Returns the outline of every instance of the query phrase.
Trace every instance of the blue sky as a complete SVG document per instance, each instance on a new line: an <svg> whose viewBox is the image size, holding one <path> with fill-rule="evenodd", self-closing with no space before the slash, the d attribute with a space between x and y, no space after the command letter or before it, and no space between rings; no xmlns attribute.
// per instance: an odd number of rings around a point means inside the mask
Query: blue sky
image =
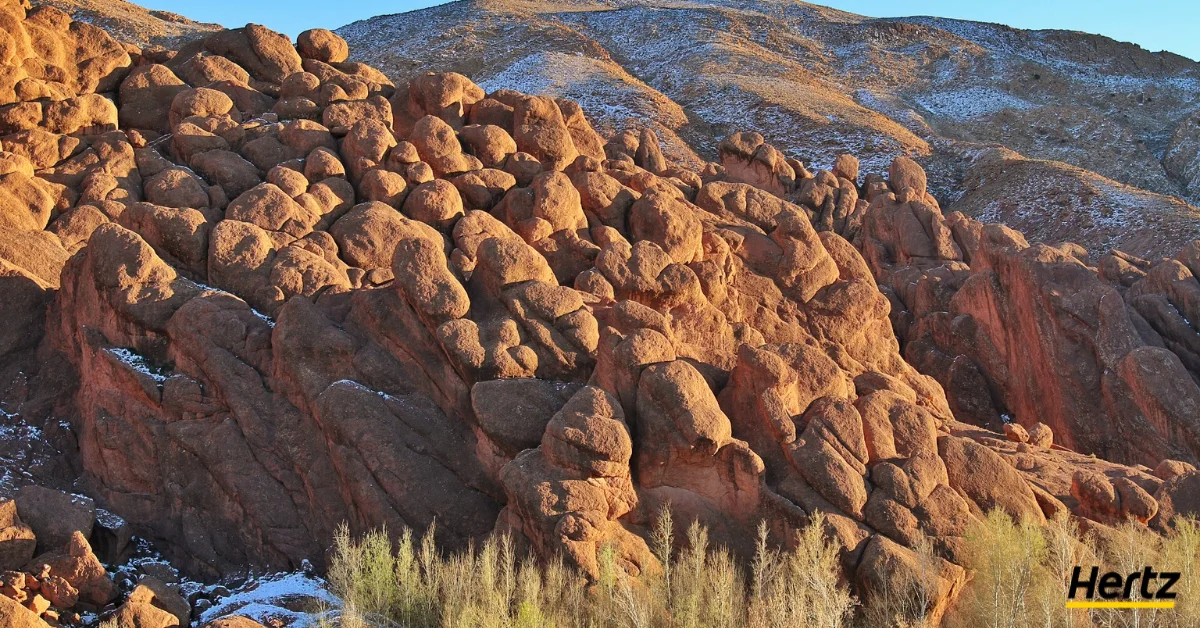
<svg viewBox="0 0 1200 628"><path fill-rule="evenodd" d="M890 17L930 15L1001 23L1020 28L1054 28L1098 33L1122 41L1132 41L1151 51L1168 50L1200 61L1200 0L1144 0L1137 2L1106 0L1018 0L996 1L968 0L824 0L817 3L873 17ZM249 2L242 0L140 0L144 6L176 12L201 21L216 22L232 28L254 21L293 36L308 28L319 27L333 28L375 15L408 11L442 3L428 0L341 0L260 0Z"/></svg>

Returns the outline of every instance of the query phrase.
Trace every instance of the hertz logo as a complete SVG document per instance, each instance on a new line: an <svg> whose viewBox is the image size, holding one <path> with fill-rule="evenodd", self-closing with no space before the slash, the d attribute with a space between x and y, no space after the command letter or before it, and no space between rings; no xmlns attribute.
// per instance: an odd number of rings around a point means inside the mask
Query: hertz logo
<svg viewBox="0 0 1200 628"><path fill-rule="evenodd" d="M1181 576L1178 572L1156 572L1150 567L1146 567L1140 572L1134 572L1125 576L1117 572L1111 572L1100 575L1098 567L1092 567L1088 580L1081 580L1082 568L1076 565L1073 570L1068 592L1067 608L1092 609L1174 609L1176 594L1171 590ZM1076 600L1077 594L1083 590L1083 600ZM1133 600L1135 592L1140 597Z"/></svg>

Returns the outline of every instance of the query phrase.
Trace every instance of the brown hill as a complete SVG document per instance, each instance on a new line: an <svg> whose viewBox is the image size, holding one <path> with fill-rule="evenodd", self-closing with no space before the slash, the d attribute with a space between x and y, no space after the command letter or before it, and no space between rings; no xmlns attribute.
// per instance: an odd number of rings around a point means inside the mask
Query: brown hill
<svg viewBox="0 0 1200 628"><path fill-rule="evenodd" d="M166 11L148 9L124 0L37 0L33 6L52 6L68 14L75 20L95 25L103 29L119 41L131 43L140 46L160 45L170 48L177 48L187 41L198 38L221 29L220 25L193 21L181 15Z"/></svg>

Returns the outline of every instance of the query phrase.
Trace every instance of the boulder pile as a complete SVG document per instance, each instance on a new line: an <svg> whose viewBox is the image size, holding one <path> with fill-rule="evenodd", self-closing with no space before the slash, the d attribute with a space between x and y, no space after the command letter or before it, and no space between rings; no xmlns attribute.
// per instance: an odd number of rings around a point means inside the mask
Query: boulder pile
<svg viewBox="0 0 1200 628"><path fill-rule="evenodd" d="M903 156L894 161L887 178L870 174L862 181L862 196L844 224L824 220L831 201L812 202L808 190L819 189L820 173L793 180L779 153L756 134L740 133L721 144L721 158L731 176L803 207L819 229L832 229L855 243L891 305L889 315L907 361L940 383L956 419L1012 435L1014 429L1056 434L1058 445L1118 462L1150 468L1171 457L1195 463L1200 455L1200 333L1196 324L1200 291L1200 240L1187 245L1173 258L1147 261L1117 250L1095 258L1075 243L1029 245L1021 233L999 224L984 225L960 213L943 214L936 199L927 191L925 174L917 163ZM848 156L840 156L832 173L856 163Z"/></svg>
<svg viewBox="0 0 1200 628"><path fill-rule="evenodd" d="M1037 522L1064 510L1100 531L1126 516L1157 526L1195 502L1196 367L1200 365L1191 256L1154 264L1115 253L1091 267L1071 245L1028 247L1016 232L941 213L916 162L898 157L887 177L863 176L849 154L814 172L751 133L733 134L719 145L720 161L695 172L668 163L649 128L601 138L576 102L503 90L487 93L462 74L426 74L399 86L368 66L346 60L346 43L328 30L306 31L295 43L258 25L222 31L175 50L130 48L54 10L0 0L9 46L0 48L0 310L8 322L0 336L0 356L32 355L77 443L77 489L154 541L190 574L213 578L245 568L289 569L320 560L342 521L354 531L437 527L440 542L453 547L502 531L542 555L559 552L584 573L596 576L600 546L610 545L631 575L659 568L645 540L660 510L706 525L715 540L746 556L761 520L782 545L819 510L839 543L846 576L864 594L918 562L911 547L928 536L939 554L938 616L963 585L963 535L970 521L995 508ZM124 625L150 625L176 613L167 590L143 582L117 613ZM28 570L10 598L24 605L59 576L93 606L111 601L46 560L51 572ZM65 562L88 557L88 530L59 527L35 536ZM31 47L30 39L52 36L63 48ZM31 540L14 513L11 538ZM1072 450L1145 466L1115 465Z"/></svg>
<svg viewBox="0 0 1200 628"><path fill-rule="evenodd" d="M51 626L82 624L83 616L107 615L120 627L171 628L190 625L192 606L180 591L176 578L170 584L148 573L140 573L138 581L127 583L133 590L126 596L104 565L119 562L131 552L132 528L113 515L99 516L93 499L27 484L16 493L15 499L0 502L0 625L18 628L44 628Z"/></svg>

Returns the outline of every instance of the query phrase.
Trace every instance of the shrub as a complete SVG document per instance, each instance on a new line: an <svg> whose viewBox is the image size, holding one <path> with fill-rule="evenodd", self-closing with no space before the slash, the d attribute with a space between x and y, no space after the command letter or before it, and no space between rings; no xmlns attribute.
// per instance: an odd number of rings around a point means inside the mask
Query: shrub
<svg viewBox="0 0 1200 628"><path fill-rule="evenodd" d="M1173 609L1094 610L1090 616L1096 625L1108 627L1200 627L1200 600L1196 599L1200 592L1200 524L1193 518L1175 518L1165 535L1160 535L1135 522L1128 522L1116 527L1115 533L1103 541L1093 540L1099 563L1106 569L1127 574L1151 565L1158 571L1180 572L1180 578L1172 589L1178 594ZM1139 587L1134 587L1134 598L1140 598Z"/></svg>
<svg viewBox="0 0 1200 628"><path fill-rule="evenodd" d="M845 584L839 581L838 548L827 541L823 514L817 512L805 528L796 533L796 549L782 554L768 546L765 523L759 529L757 549L752 565L753 576L750 594L748 624L753 627L769 627L800 626L833 627L845 625L857 602Z"/></svg>
<svg viewBox="0 0 1200 628"><path fill-rule="evenodd" d="M1200 626L1200 522L1193 518L1176 518L1171 532L1162 541L1160 553L1160 563L1165 571L1175 571L1181 574L1180 579L1175 588L1178 593L1175 611L1166 625L1174 627Z"/></svg>
<svg viewBox="0 0 1200 628"><path fill-rule="evenodd" d="M590 583L557 556L541 562L519 553L511 538L499 536L452 554L438 552L432 529L418 540L406 529L393 541L383 529L353 541L345 525L337 533L329 575L330 586L343 601L343 608L322 625L327 628L405 627L588 628L742 628L874 626L924 627L938 591L940 564L931 539L919 538L914 545L916 568L887 583L861 608L840 575L837 544L830 541L824 517L818 512L793 540L794 549L780 550L771 544L765 522L759 527L755 555L744 567L726 548L712 546L705 528L693 522L678 545L671 513L664 509L650 534L651 546L663 569L633 579L618 563L613 547L599 548L599 578ZM1197 627L1200 623L1200 524L1192 519L1176 519L1164 537L1135 522L1119 526L1104 536L1080 535L1075 521L1063 513L1043 526L1014 520L997 510L971 524L960 550L971 578L943 620L948 626L969 628ZM1083 610L1066 608L1067 588L1074 566L1132 573L1149 564L1160 571L1179 571L1177 608L1170 610Z"/></svg>
<svg viewBox="0 0 1200 628"><path fill-rule="evenodd" d="M1011 628L1028 625L1033 621L1032 593L1054 586L1043 567L1047 556L1045 540L1039 528L1028 520L1016 523L998 508L970 527L967 533L967 540L971 548L967 557L968 566L975 574L974 589L980 594L968 598L964 606L965 616L974 615L972 623L993 628Z"/></svg>
<svg viewBox="0 0 1200 628"><path fill-rule="evenodd" d="M940 567L932 542L928 537L920 535L912 548L917 556L916 570L901 570L897 581L884 581L880 590L873 590L863 611L863 624L867 626L894 626L900 628L924 628L930 625L928 616L936 599Z"/></svg>
<svg viewBox="0 0 1200 628"><path fill-rule="evenodd" d="M965 565L973 575L947 622L955 626L1079 628L1084 627L1200 627L1200 536L1200 526L1194 519L1177 518L1166 535L1160 535L1142 524L1130 521L1096 534L1080 534L1075 522L1065 513L1051 519L1044 527L1025 522L1017 523L998 510L972 525L967 537ZM1150 565L1158 571L1178 571L1182 575L1174 590L1179 593L1175 609L1067 609L1066 604L1072 570L1078 565L1086 572L1094 565L1102 572L1113 571L1128 575ZM1141 597L1135 586L1133 598Z"/></svg>
<svg viewBox="0 0 1200 628"><path fill-rule="evenodd" d="M556 556L539 565L531 556L519 558L510 537L495 537L461 552L442 556L435 548L432 529L417 544L410 530L402 530L393 547L386 530L373 531L355 542L344 525L337 533L328 577L332 590L344 601L341 611L330 614L324 625L351 628L371 626L436 627L633 627L726 628L790 626L839 627L848 623L856 602L845 583L839 582L838 547L825 538L823 517L816 515L810 525L796 534L796 550L781 552L768 546L765 526L761 528L752 586L748 587L743 568L726 548L710 546L706 529L695 522L688 529L682 551L676 551L671 513L661 512L650 539L663 570L633 579L617 563L613 547L600 547L598 561L600 572L596 582L589 583Z"/></svg>

